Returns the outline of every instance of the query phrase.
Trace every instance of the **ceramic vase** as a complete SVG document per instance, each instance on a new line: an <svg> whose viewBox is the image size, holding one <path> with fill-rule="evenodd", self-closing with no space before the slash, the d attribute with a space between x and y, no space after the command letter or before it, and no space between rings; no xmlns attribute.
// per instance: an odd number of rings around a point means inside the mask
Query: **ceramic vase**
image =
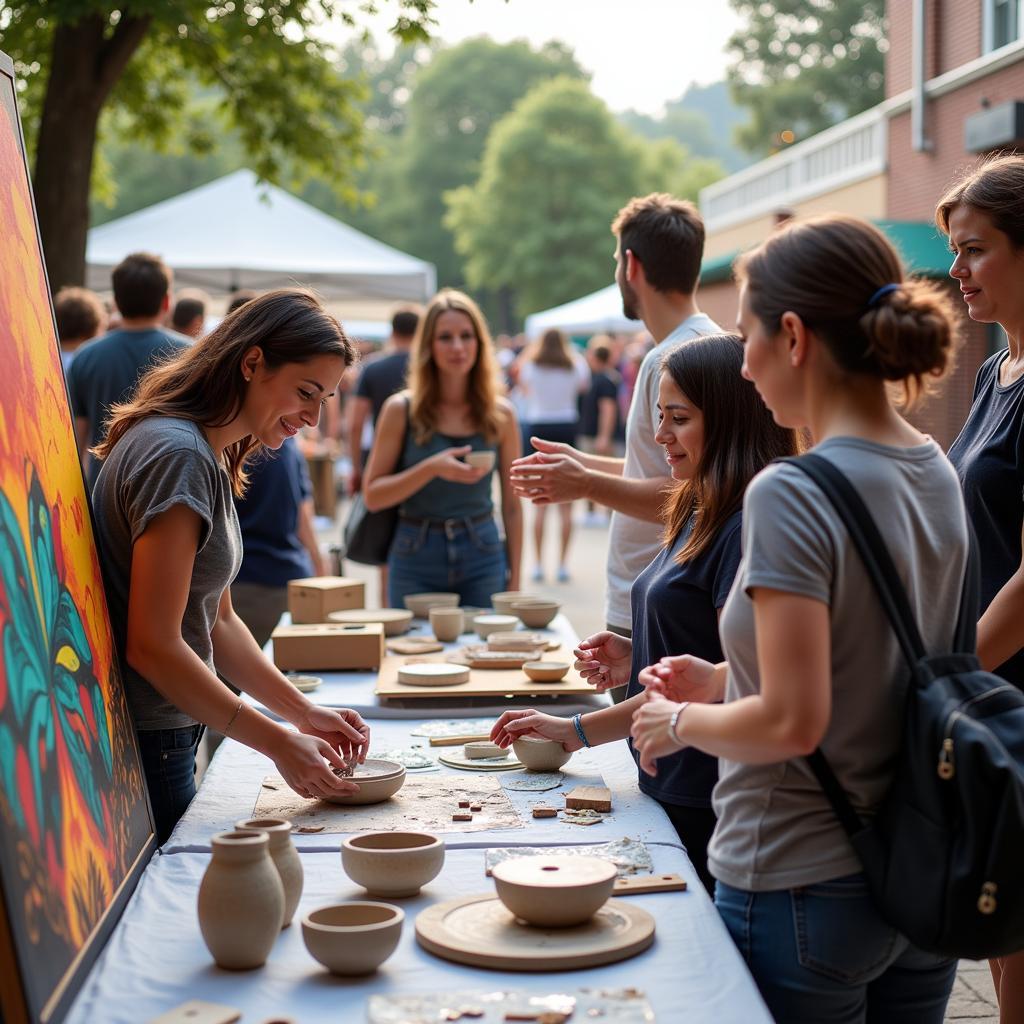
<svg viewBox="0 0 1024 1024"><path fill-rule="evenodd" d="M279 875L269 855L270 839L266 832L236 831L217 834L212 839L212 858L199 888L198 913L202 936L216 963L222 968L240 970L255 968L264 965L281 928L285 903L284 890Z"/></svg>
<svg viewBox="0 0 1024 1024"><path fill-rule="evenodd" d="M284 891L285 905L282 928L287 927L291 923L302 893L303 885L303 867L291 837L292 825L289 820L278 818L256 818L237 822L236 826L240 831L253 830L265 832L269 835L269 851L271 859L278 872Z"/></svg>

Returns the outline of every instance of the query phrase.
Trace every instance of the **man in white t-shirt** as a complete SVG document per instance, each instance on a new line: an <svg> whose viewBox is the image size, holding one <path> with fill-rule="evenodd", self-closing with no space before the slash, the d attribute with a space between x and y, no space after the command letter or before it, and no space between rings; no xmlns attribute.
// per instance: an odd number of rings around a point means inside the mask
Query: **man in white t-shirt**
<svg viewBox="0 0 1024 1024"><path fill-rule="evenodd" d="M625 316L642 320L657 344L642 361L627 419L625 459L588 455L568 445L533 440L538 452L512 463L512 480L516 493L539 504L558 503L585 498L612 508L607 571L606 620L608 629L626 637L631 635L630 587L660 548L661 526L659 515L665 492L671 485L663 450L655 441L659 363L669 347L696 336L718 332L720 328L697 308L695 297L705 238L703 222L694 204L662 193L632 199L618 214L611 228L616 237L616 279L622 295Z"/></svg>

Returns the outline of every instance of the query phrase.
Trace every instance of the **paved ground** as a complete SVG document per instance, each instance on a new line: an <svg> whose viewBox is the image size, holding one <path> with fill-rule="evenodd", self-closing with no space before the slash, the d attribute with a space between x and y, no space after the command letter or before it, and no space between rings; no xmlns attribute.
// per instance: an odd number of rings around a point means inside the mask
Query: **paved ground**
<svg viewBox="0 0 1024 1024"><path fill-rule="evenodd" d="M607 527L576 526L570 548L569 565L571 580L567 583L556 583L554 579L557 557L556 544L557 518L552 512L548 513L545 559L546 579L545 583L532 583L531 576L535 563L530 525L532 510L526 510L527 540L524 556L523 589L543 593L561 602L564 610L582 637L603 627L605 572L608 537ZM961 965L946 1015L946 1021L969 1021L978 1024L999 1024L995 995L987 964L964 961ZM345 572L368 581L368 605L375 606L378 591L376 570L347 562ZM582 516L581 505L577 512L577 520Z"/></svg>

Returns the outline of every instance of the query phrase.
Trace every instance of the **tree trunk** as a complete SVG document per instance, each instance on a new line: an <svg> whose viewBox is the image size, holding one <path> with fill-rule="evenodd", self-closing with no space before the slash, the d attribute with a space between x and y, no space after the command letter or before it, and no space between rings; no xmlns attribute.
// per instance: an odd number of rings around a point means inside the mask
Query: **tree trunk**
<svg viewBox="0 0 1024 1024"><path fill-rule="evenodd" d="M100 113L112 89L145 36L151 18L124 16L112 34L104 38L104 19L94 16L55 28L51 68L39 128L33 189L51 290L84 283L86 243L89 218L90 181Z"/></svg>

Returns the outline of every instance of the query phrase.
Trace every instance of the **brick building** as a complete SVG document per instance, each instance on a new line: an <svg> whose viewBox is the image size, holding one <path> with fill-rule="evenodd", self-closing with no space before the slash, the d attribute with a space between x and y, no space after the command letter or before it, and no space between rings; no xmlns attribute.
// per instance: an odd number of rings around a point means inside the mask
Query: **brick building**
<svg viewBox="0 0 1024 1024"><path fill-rule="evenodd" d="M945 239L932 225L935 202L958 171L974 164L986 151L1024 150L1024 0L891 0L887 8L889 48L886 65L886 98L881 104L703 190L700 202L709 235L699 297L702 308L725 326L735 322L736 292L730 276L734 255L764 238L783 210L798 216L831 211L858 214L876 222L890 237L915 272L946 283L963 317L965 342L957 367L942 391L915 414L915 421L944 445L951 443L968 412L976 368L991 351L1005 343L998 328L975 324L966 317L957 285L946 276L950 260Z"/></svg>

